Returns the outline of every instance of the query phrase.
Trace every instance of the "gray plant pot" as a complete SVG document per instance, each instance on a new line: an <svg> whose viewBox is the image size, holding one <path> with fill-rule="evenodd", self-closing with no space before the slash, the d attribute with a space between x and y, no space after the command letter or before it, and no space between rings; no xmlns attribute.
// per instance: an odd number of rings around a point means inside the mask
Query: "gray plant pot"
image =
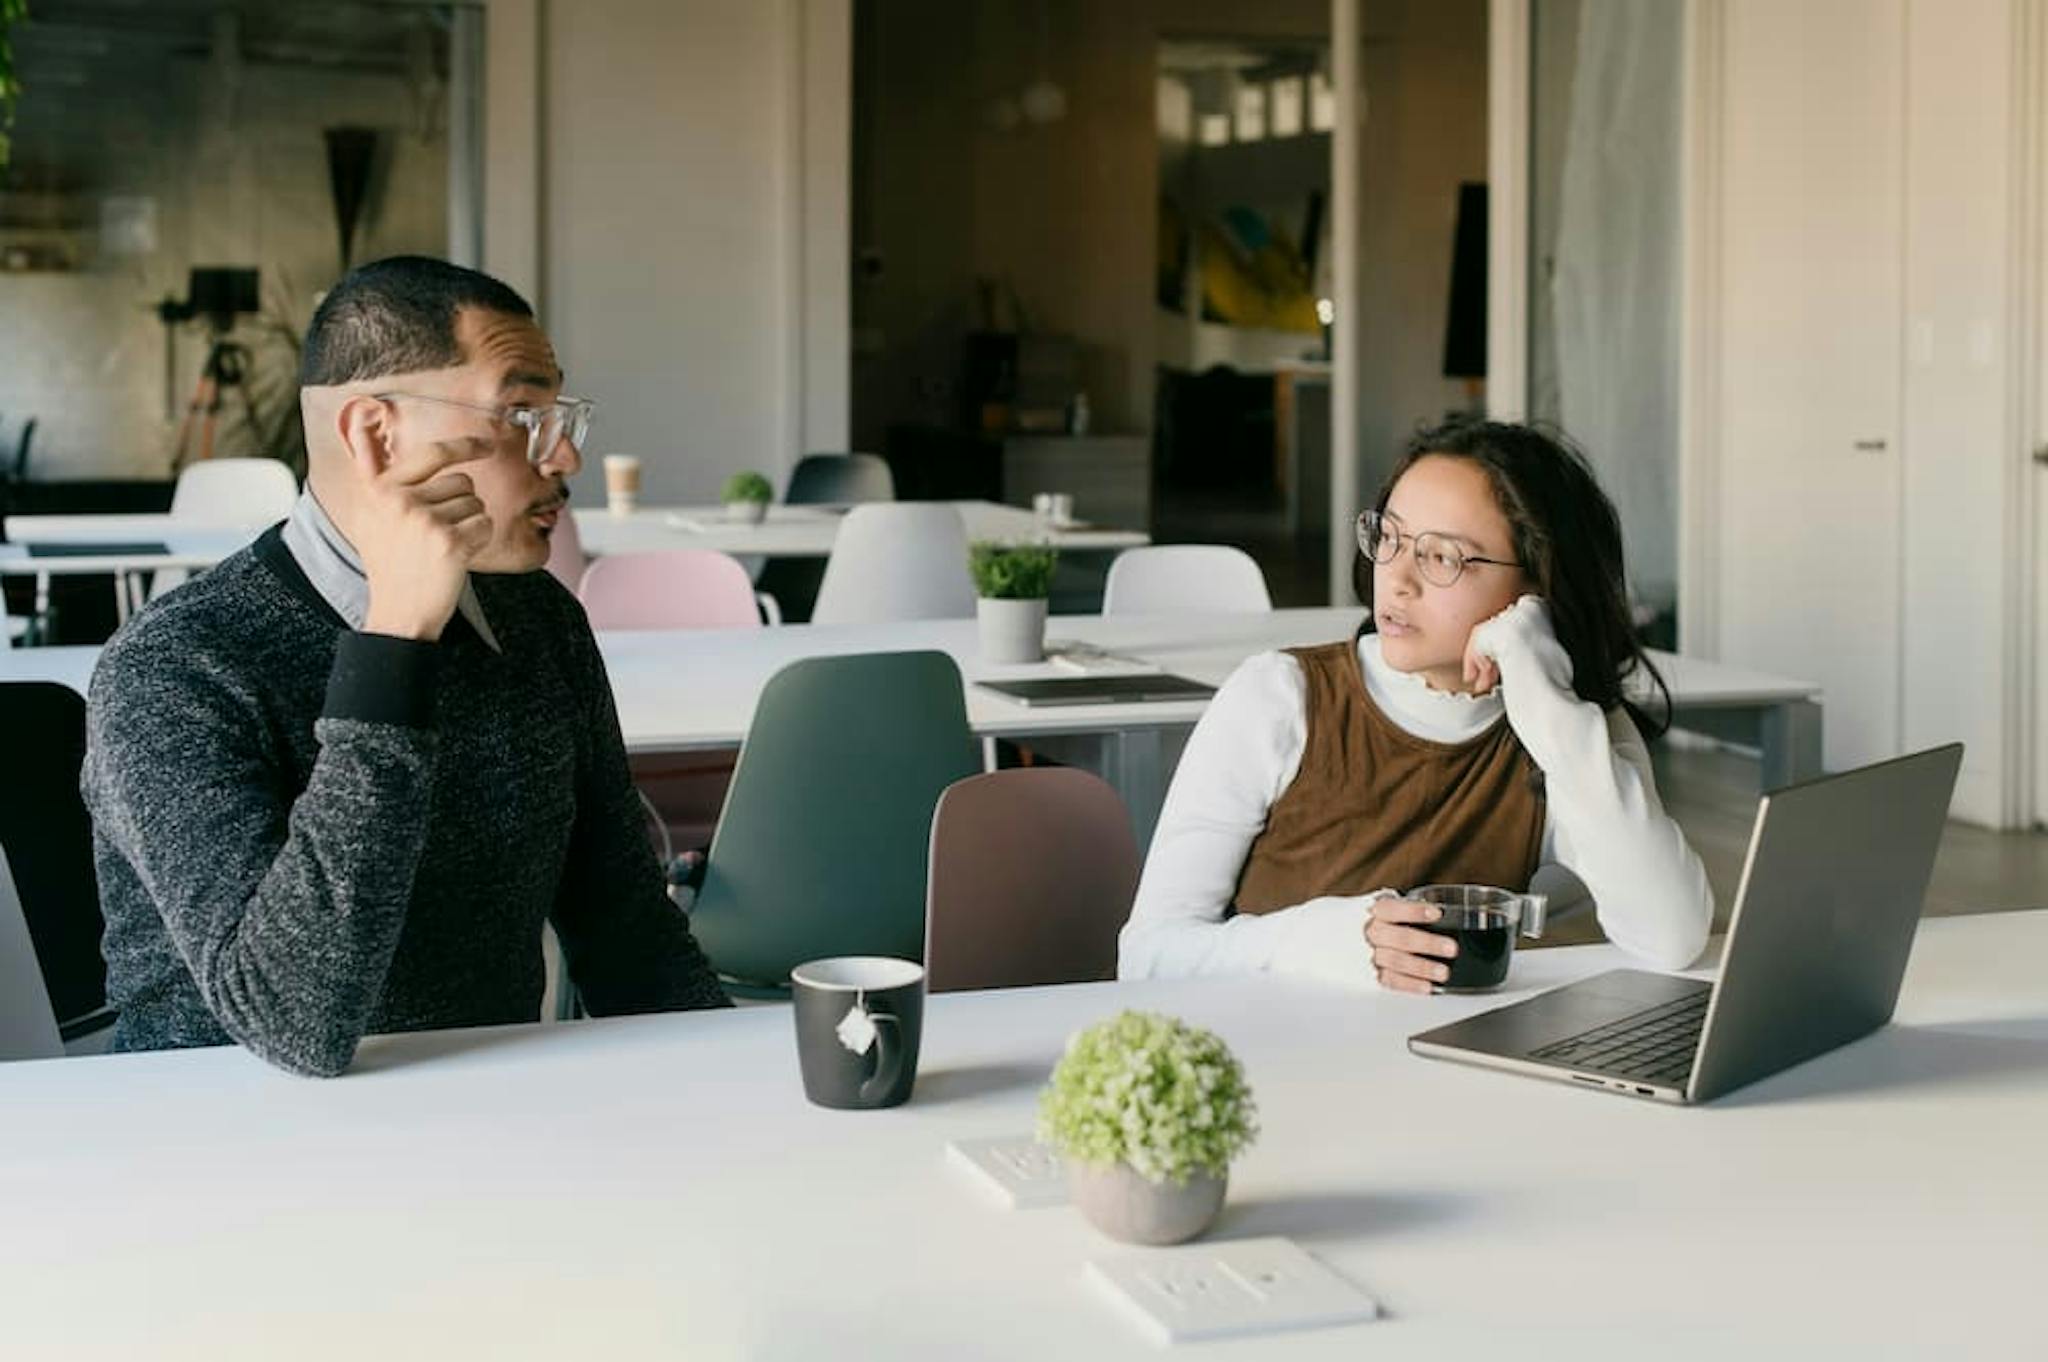
<svg viewBox="0 0 2048 1362"><path fill-rule="evenodd" d="M1136 1244L1161 1245L1180 1243L1198 1236L1212 1225L1224 1204L1228 1176L1196 1175L1184 1186L1151 1182L1122 1162L1104 1167L1071 1162L1066 1167L1071 1198L1095 1227L1115 1239Z"/></svg>
<svg viewBox="0 0 2048 1362"><path fill-rule="evenodd" d="M762 523L769 505L761 501L733 501L725 503L725 517L732 522L752 525Z"/></svg>
<svg viewBox="0 0 2048 1362"><path fill-rule="evenodd" d="M1006 665L1035 663L1043 660L1047 604L1046 599L1024 600L980 598L976 603L981 655L990 664Z"/></svg>

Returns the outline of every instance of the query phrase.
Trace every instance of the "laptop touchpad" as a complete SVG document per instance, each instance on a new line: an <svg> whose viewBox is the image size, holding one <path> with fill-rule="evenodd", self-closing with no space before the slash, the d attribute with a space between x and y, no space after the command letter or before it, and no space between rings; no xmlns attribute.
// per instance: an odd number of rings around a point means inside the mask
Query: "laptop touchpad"
<svg viewBox="0 0 2048 1362"><path fill-rule="evenodd" d="M1628 971L1616 971L1411 1037L1414 1041L1507 1055L1527 1053L1708 987L1695 981Z"/></svg>

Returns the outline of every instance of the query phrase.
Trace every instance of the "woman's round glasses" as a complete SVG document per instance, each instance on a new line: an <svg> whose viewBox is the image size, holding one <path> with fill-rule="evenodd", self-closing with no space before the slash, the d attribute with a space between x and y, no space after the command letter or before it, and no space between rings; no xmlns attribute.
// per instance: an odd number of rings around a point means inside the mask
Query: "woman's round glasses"
<svg viewBox="0 0 2048 1362"><path fill-rule="evenodd" d="M1519 562L1493 559L1464 552L1455 539L1436 532L1407 533L1400 528L1400 522L1389 514L1366 510L1357 516L1356 531L1359 548L1371 560L1382 565L1391 564L1399 555L1404 544L1412 546L1418 571L1425 581L1440 587L1450 587L1460 579L1468 565L1476 564L1521 567Z"/></svg>

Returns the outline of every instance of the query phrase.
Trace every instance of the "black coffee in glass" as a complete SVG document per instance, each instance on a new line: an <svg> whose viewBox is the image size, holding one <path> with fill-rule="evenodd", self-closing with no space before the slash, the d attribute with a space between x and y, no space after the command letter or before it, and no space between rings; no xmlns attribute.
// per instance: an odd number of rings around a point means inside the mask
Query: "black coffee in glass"
<svg viewBox="0 0 2048 1362"><path fill-rule="evenodd" d="M1449 976L1438 988L1449 993L1484 991L1499 987L1506 977L1517 927L1506 912L1497 909L1442 905L1442 917L1435 923L1421 924L1425 930L1453 939L1459 945L1456 956L1447 961Z"/></svg>

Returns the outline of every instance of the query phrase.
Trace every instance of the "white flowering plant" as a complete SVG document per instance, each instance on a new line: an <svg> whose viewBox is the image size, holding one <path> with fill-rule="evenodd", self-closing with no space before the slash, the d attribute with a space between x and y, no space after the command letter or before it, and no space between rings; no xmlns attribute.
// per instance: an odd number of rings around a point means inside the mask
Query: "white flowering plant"
<svg viewBox="0 0 2048 1362"><path fill-rule="evenodd" d="M1184 1186L1198 1172L1223 1177L1230 1163L1257 1135L1256 1106L1240 1065L1216 1034L1161 1014L1127 1011L1073 1035L1040 1098L1039 1137L1071 1160L1100 1167L1123 1162L1151 1183Z"/></svg>

